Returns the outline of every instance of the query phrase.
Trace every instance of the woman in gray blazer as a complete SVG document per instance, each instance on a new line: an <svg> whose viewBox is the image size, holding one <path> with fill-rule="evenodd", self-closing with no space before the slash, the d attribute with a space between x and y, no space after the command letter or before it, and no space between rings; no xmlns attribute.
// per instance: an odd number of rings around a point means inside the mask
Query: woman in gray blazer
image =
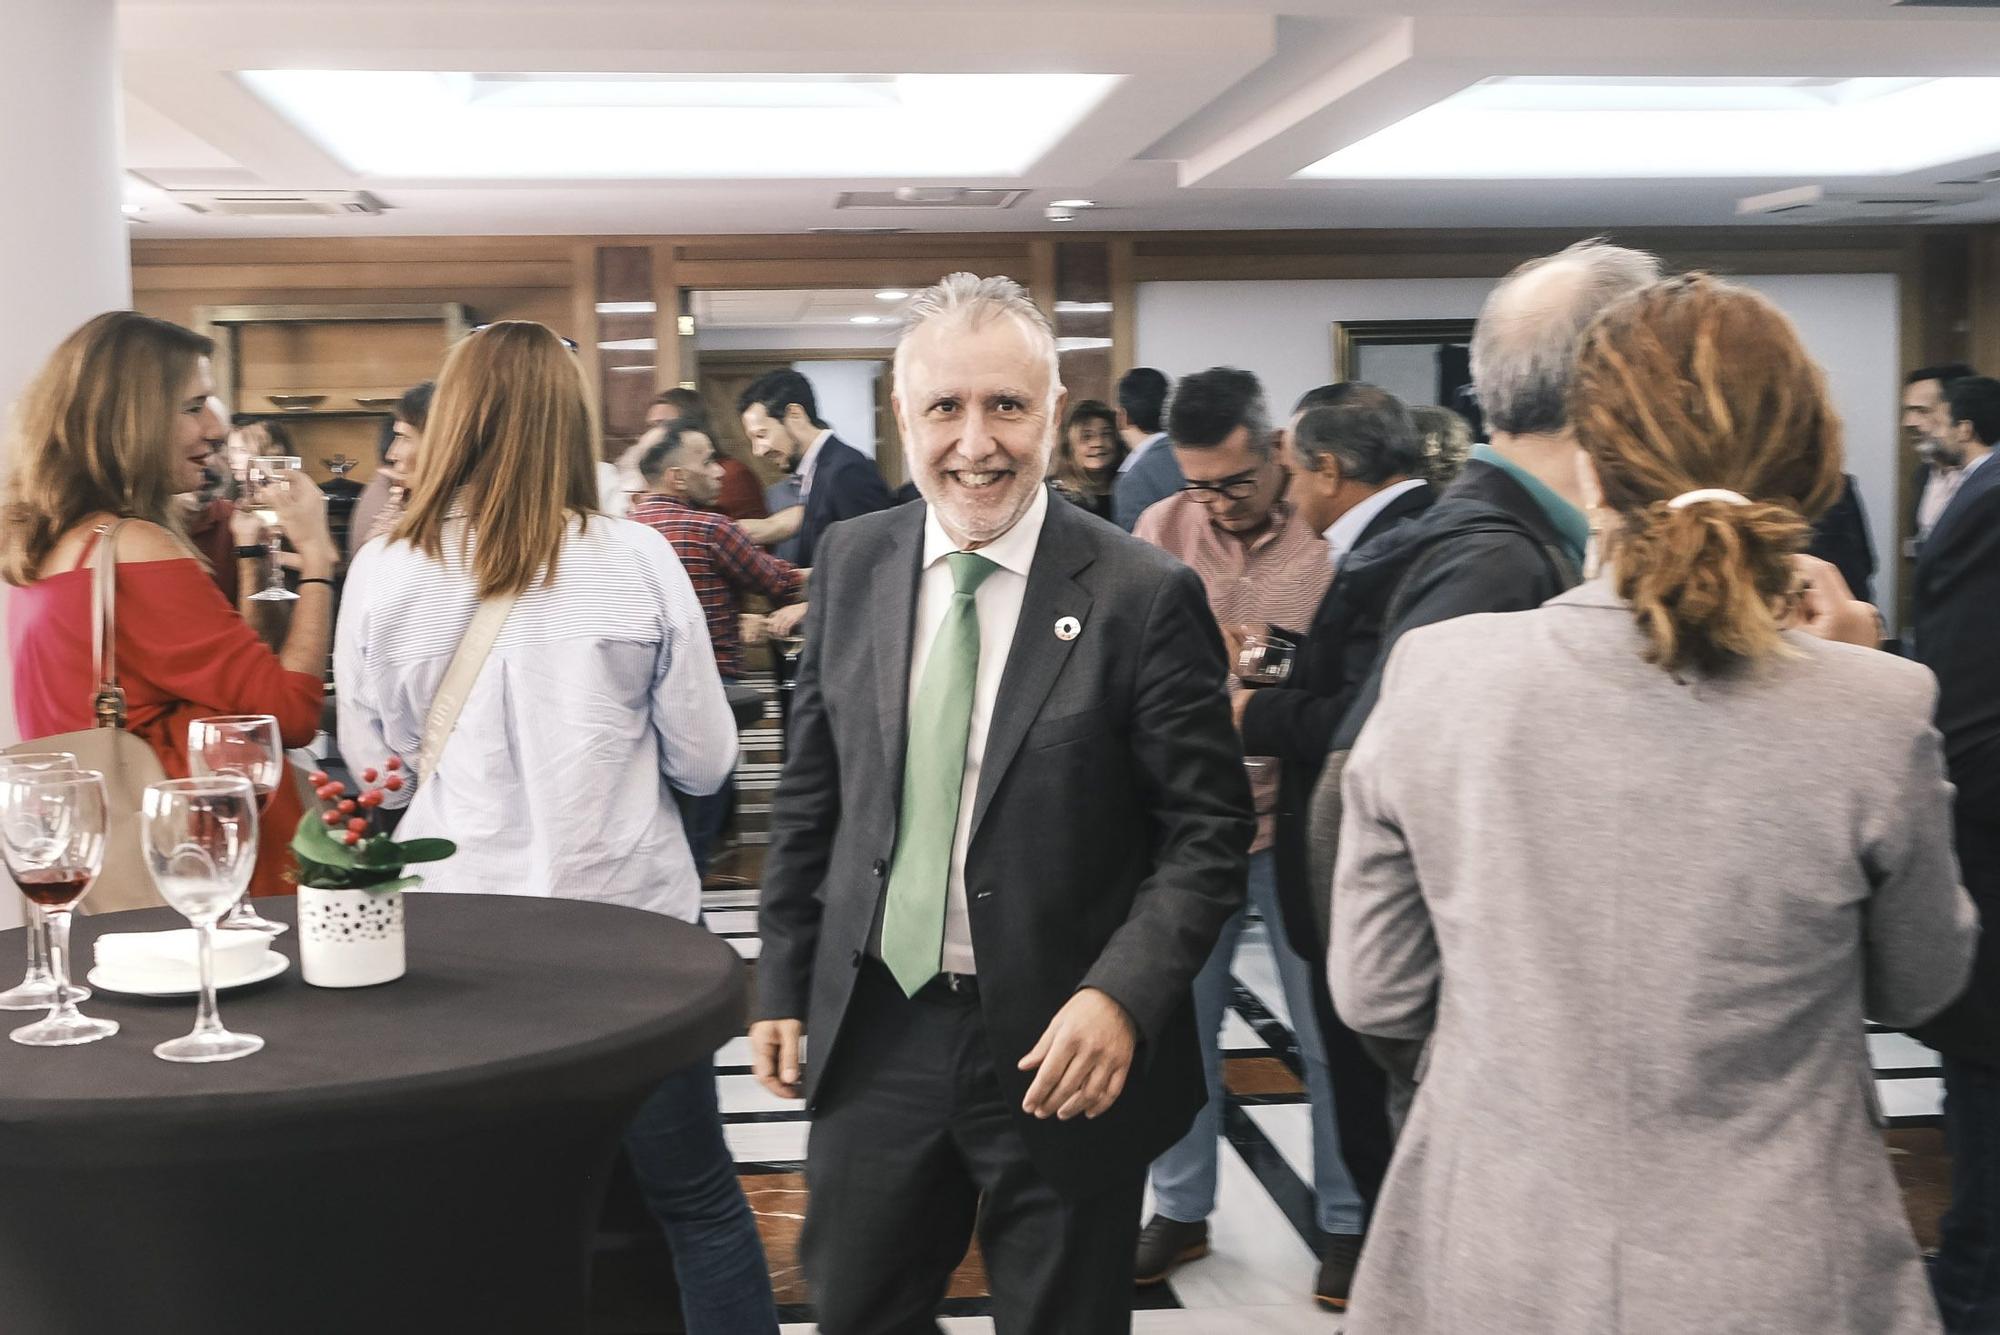
<svg viewBox="0 0 2000 1335"><path fill-rule="evenodd" d="M1381 702L1349 759L1334 904L1330 983L1342 1017L1364 1034L1430 1041L1422 1083L1363 1254L1347 1335L1655 1335L1678 1331L1891 1335L1938 1330L1938 1319L1880 1138L1863 1018L1907 1028L1951 1002L1967 977L1977 918L1958 882L1929 672L1909 662L1790 630L1792 557L1841 482L1839 432L1819 375L1782 314L1750 291L1696 277L1650 287L1608 310L1586 336L1572 387L1572 419L1610 510L1606 574L1534 612L1467 617L1410 633L1391 657Z"/></svg>

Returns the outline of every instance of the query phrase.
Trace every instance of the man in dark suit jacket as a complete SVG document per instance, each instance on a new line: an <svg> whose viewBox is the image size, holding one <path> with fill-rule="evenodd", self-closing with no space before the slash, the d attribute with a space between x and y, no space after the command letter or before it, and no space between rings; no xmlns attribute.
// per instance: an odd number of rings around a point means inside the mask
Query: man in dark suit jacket
<svg viewBox="0 0 2000 1335"><path fill-rule="evenodd" d="M1287 945L1315 963L1325 960L1324 934L1315 922L1307 853L1309 802L1330 748L1335 729L1371 669L1379 642L1379 600L1359 595L1343 568L1348 554L1431 507L1435 493L1421 478L1423 444L1406 407L1393 396L1371 385L1343 384L1309 392L1285 433L1298 515L1326 536L1336 573L1306 632L1283 630L1299 646L1286 684L1239 693L1237 707L1246 754L1277 756L1281 762L1275 841L1277 891ZM1323 968L1315 968L1314 1009L1332 1081L1342 1157L1363 1203L1363 1228L1373 1210L1393 1147L1384 1074L1335 1014ZM1344 1308L1359 1253L1359 1238L1330 1237L1315 1293L1323 1305Z"/></svg>
<svg viewBox="0 0 2000 1335"><path fill-rule="evenodd" d="M2000 1330L2000 1237L1991 1226L2000 1213L2000 1018L2000 464L1991 455L2000 438L2000 380L1973 376L1955 382L1950 391L1951 433L1945 441L1962 472L1955 493L1923 543L1913 582L1915 656L1938 676L1937 726L1944 739L1948 774L1956 789L1954 823L1962 879L1984 922L1971 982L1961 999L1918 1033L1943 1055L1947 1127L1953 1151L1953 1203L1942 1224L1940 1251L1932 1276L1948 1333Z"/></svg>
<svg viewBox="0 0 2000 1335"><path fill-rule="evenodd" d="M1112 519L1121 528L1131 533L1146 509L1180 490L1185 480L1164 428L1170 382L1162 372L1146 366L1127 371L1117 386L1119 429L1128 451L1113 482Z"/></svg>
<svg viewBox="0 0 2000 1335"><path fill-rule="evenodd" d="M803 509L799 530L785 559L805 568L812 566L819 538L836 522L890 507L895 502L871 458L839 440L817 414L816 397L810 381L797 370L782 368L759 377L740 395L738 408L754 452L800 479Z"/></svg>
<svg viewBox="0 0 2000 1335"><path fill-rule="evenodd" d="M1224 652L1197 577L1171 558L1050 497L1044 478L1060 410L1053 337L1046 320L1011 280L954 275L913 302L897 361L897 407L925 503L835 529L816 568L787 766L776 797L762 904L753 1070L774 1093L806 1097L814 1117L802 1261L828 1335L926 1329L977 1222L1001 1333L1125 1331L1145 1166L1184 1133L1204 1098L1190 985L1244 894L1253 812L1224 694Z"/></svg>

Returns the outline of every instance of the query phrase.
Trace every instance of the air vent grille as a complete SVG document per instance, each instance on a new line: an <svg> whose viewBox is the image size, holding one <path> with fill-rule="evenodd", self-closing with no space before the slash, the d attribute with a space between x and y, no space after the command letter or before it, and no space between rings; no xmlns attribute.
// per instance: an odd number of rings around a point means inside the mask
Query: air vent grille
<svg viewBox="0 0 2000 1335"><path fill-rule="evenodd" d="M905 188L900 190L843 192L836 197L835 207L841 209L883 209L906 210L966 209L987 210L1009 208L1028 192L1019 189L941 188Z"/></svg>
<svg viewBox="0 0 2000 1335"><path fill-rule="evenodd" d="M321 190L286 191L282 190L172 190L169 196L194 212L210 215L245 217L297 217L375 215L385 211L380 199L365 191Z"/></svg>

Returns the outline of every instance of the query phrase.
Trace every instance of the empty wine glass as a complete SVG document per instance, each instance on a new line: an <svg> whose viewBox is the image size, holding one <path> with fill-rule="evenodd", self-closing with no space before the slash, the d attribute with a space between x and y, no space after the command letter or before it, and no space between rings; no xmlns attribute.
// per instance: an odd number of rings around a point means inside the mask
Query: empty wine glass
<svg viewBox="0 0 2000 1335"><path fill-rule="evenodd" d="M285 587L279 557L282 546L279 514L268 505L268 493L273 487L289 486L285 474L300 471L303 465L302 457L266 455L249 460L248 470L255 512L266 526L268 557L266 587L249 597L259 601L295 601L299 595Z"/></svg>
<svg viewBox="0 0 2000 1335"><path fill-rule="evenodd" d="M0 1010L45 1010L55 1004L55 981L48 965L46 925L40 914L29 912L24 928L27 950L27 967L22 984L0 993ZM35 771L78 768L76 758L68 752L39 752L0 756L0 775L10 771ZM77 1000L89 999L89 989L73 984Z"/></svg>
<svg viewBox="0 0 2000 1335"><path fill-rule="evenodd" d="M0 841L11 876L45 921L55 990L55 1001L47 1018L11 1032L12 1041L32 1046L67 1046L91 1042L119 1032L118 1022L87 1017L78 1012L76 991L69 983L69 932L74 906L86 893L102 866L108 817L108 800L101 773L71 768L0 773Z"/></svg>
<svg viewBox="0 0 2000 1335"><path fill-rule="evenodd" d="M194 777L232 774L247 779L260 803L260 815L267 818L279 784L287 780L281 737L276 719L268 715L227 715L199 718L190 722L188 736L190 771ZM288 930L287 925L261 917L246 896L221 923L223 928L255 930L276 936Z"/></svg>
<svg viewBox="0 0 2000 1335"><path fill-rule="evenodd" d="M156 1045L155 1056L174 1062L213 1062L230 1060L256 1052L265 1045L262 1037L231 1032L221 1025L215 997L213 947L215 926L225 911L245 893L255 866L258 841L257 799L249 781L236 773L158 782L147 786L142 803L141 832L150 872L164 900L189 920L197 933L201 993L195 1026L189 1034Z"/></svg>

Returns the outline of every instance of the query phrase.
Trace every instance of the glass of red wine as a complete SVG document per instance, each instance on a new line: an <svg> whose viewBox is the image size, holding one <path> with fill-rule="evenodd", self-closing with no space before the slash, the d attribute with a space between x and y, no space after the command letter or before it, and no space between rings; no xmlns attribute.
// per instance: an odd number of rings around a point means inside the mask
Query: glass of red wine
<svg viewBox="0 0 2000 1335"><path fill-rule="evenodd" d="M227 715L194 719L189 725L188 752L192 777L235 774L249 781L260 806L260 816L267 818L278 787L287 777L283 748L276 718L268 715ZM258 913L247 895L219 922L222 928L260 931L275 937L288 929L286 924L268 920Z"/></svg>
<svg viewBox="0 0 2000 1335"><path fill-rule="evenodd" d="M55 1004L55 981L48 964L46 928L39 914L30 913L26 924L27 966L23 981L19 985L0 993L0 1010L34 1011L47 1009ZM11 770L30 771L79 768L75 756L66 752L37 752L0 756L0 774ZM89 999L89 989L73 984L77 1000Z"/></svg>
<svg viewBox="0 0 2000 1335"><path fill-rule="evenodd" d="M88 890L102 865L109 806L102 775L95 771L62 769L0 773L0 842L10 874L46 924L56 996L47 1018L11 1032L12 1041L31 1046L68 1046L95 1041L119 1032L117 1022L83 1016L77 1009L76 991L69 983L69 931L74 908Z"/></svg>

